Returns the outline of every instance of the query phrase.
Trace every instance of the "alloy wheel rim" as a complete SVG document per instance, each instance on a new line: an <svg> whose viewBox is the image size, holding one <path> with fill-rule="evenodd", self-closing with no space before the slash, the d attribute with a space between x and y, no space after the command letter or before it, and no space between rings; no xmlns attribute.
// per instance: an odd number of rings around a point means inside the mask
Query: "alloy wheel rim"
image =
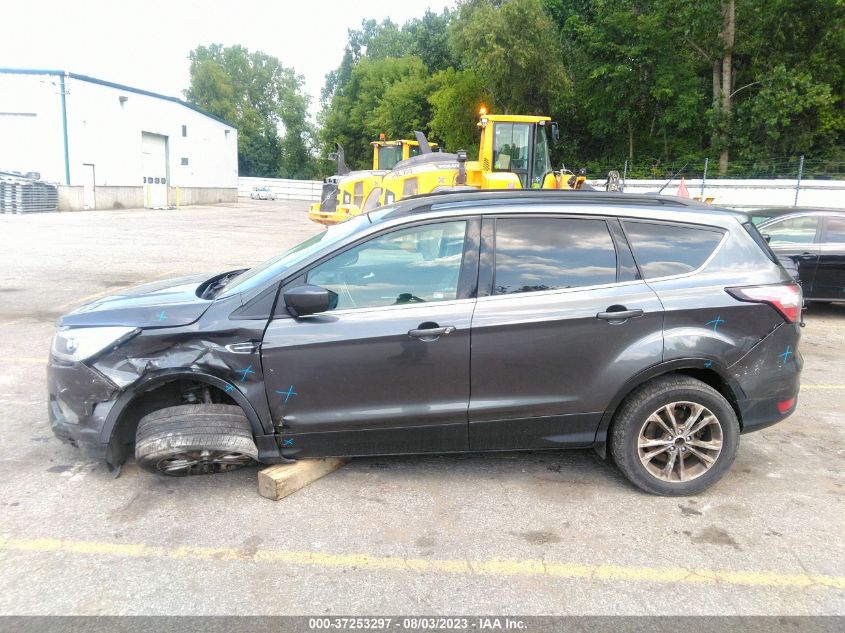
<svg viewBox="0 0 845 633"><path fill-rule="evenodd" d="M176 453L158 461L155 466L160 473L171 476L182 476L219 473L234 470L250 464L254 461L250 456L238 452L207 450L196 450Z"/></svg>
<svg viewBox="0 0 845 633"><path fill-rule="evenodd" d="M638 435L638 455L643 466L648 473L659 480L670 483L684 483L694 480L709 471L719 458L723 445L723 433L721 423L711 410L701 404L685 401L678 401L660 407L647 418Z"/></svg>

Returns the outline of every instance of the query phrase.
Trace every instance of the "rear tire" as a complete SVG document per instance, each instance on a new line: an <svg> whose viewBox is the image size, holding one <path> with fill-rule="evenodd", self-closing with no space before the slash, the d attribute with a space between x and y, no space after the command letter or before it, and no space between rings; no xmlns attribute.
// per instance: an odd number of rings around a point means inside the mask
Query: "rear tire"
<svg viewBox="0 0 845 633"><path fill-rule="evenodd" d="M256 462L258 458L258 451L254 441L250 424L240 407L220 404L198 404L173 406L150 413L139 421L136 434L135 453L137 465L146 470L168 476L182 476L228 472Z"/></svg>
<svg viewBox="0 0 845 633"><path fill-rule="evenodd" d="M735 411L720 393L708 385L691 377L674 375L656 379L640 387L630 394L615 415L609 439L611 453L620 470L634 485L650 493L667 496L685 496L700 493L714 484L727 472L734 460L739 441L740 429Z"/></svg>

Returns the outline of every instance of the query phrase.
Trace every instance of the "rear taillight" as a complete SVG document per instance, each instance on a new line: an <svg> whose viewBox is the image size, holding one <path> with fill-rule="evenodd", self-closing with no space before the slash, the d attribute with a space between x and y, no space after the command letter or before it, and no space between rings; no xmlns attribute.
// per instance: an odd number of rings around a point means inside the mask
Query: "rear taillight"
<svg viewBox="0 0 845 633"><path fill-rule="evenodd" d="M802 295L800 286L795 283L739 287L727 288L727 292L738 300L742 301L768 304L778 311L788 323L795 323L800 320L802 303Z"/></svg>

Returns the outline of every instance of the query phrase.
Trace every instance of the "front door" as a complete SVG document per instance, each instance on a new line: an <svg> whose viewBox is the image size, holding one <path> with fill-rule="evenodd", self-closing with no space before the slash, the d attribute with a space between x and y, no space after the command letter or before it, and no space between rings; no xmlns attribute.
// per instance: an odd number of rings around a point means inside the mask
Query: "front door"
<svg viewBox="0 0 845 633"><path fill-rule="evenodd" d="M549 217L507 217L495 219L495 229L485 220L481 278L479 282L479 297L473 319L471 403L469 413L471 450L572 447L592 445L603 411L628 378L662 359L662 307L655 293L633 272L630 252L624 244L626 264L619 265L610 225L604 219ZM492 279L488 287L483 280L487 274Z"/></svg>
<svg viewBox="0 0 845 633"><path fill-rule="evenodd" d="M477 239L469 229L478 223L462 219L422 224L381 234L331 257L311 268L300 280L326 288L337 294L337 307L321 314L296 319L281 313L269 323L262 346L262 360L268 397L274 423L280 428L283 453L288 456L354 455L466 450L469 394L470 326L475 300L474 289L465 283L477 270Z"/></svg>

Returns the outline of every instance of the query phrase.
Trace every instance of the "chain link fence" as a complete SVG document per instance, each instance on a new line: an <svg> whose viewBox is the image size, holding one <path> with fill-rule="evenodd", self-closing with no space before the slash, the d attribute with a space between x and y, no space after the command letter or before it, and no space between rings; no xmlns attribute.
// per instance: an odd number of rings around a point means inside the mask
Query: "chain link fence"
<svg viewBox="0 0 845 633"><path fill-rule="evenodd" d="M718 157L709 157L686 160L682 159L670 161L643 158L623 159L613 162L589 161L586 166L589 175L597 177L615 169L623 178L638 179L667 179L673 176L700 179L784 179L845 180L845 161L807 156L775 157L753 160L731 160L724 172L720 170Z"/></svg>
<svg viewBox="0 0 845 633"><path fill-rule="evenodd" d="M714 189L724 194L733 191L727 198L732 204L740 201L750 207L748 196L741 196L734 202L736 188L757 189L768 202L780 206L794 206L811 203L826 207L845 207L840 194L845 191L839 185L845 185L845 161L823 158L801 156L794 157L773 157L754 160L740 160L730 161L726 170L720 170L718 158L707 157L685 160L666 161L658 159L624 159L612 164L595 161L587 162L588 177L595 186L601 187L610 172L617 172L622 190L639 191L646 187L656 190L665 185L666 193L674 193L682 177L686 182L692 195L712 202ZM833 190L824 192L814 191L827 189Z"/></svg>

